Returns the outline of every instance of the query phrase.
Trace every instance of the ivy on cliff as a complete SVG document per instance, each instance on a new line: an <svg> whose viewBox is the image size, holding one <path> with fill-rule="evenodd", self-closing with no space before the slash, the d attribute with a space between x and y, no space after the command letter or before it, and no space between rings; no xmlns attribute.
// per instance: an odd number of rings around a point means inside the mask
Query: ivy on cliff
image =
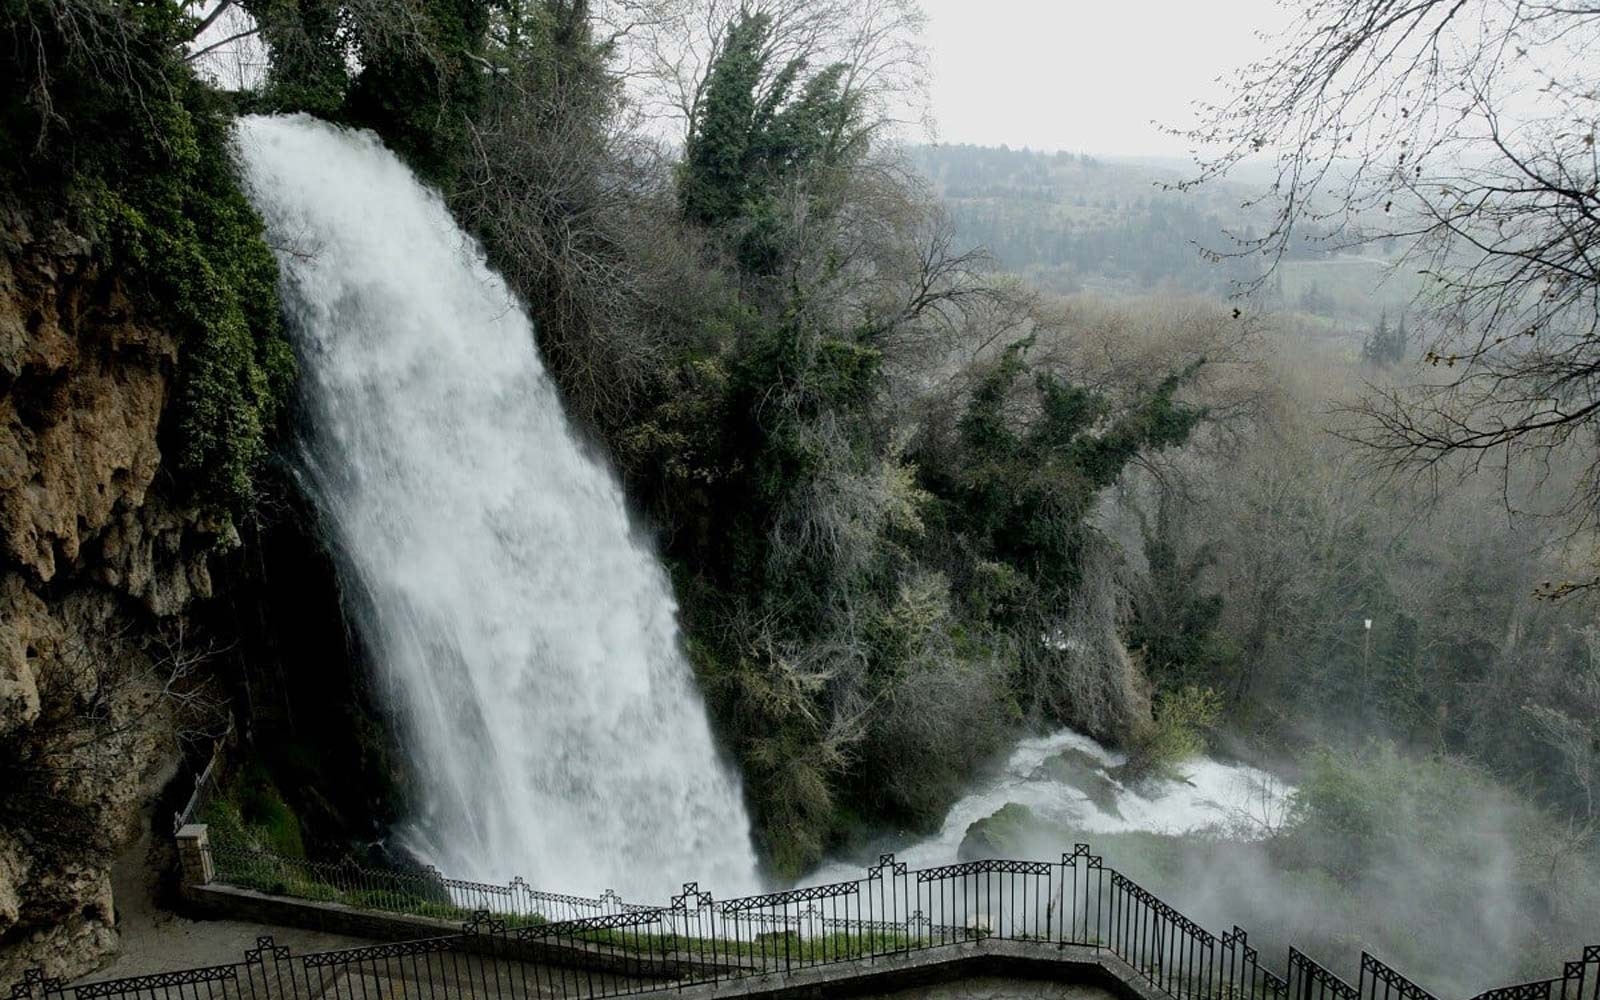
<svg viewBox="0 0 1600 1000"><path fill-rule="evenodd" d="M251 109L282 112L306 112L328 120L374 130L423 177L448 188L469 147L468 122L483 102L487 87L483 51L492 9L517 7L515 0L410 0L376 4L345 3L338 0L246 0L241 5L254 18L272 56L263 88L248 97Z"/></svg>
<svg viewBox="0 0 1600 1000"><path fill-rule="evenodd" d="M35 203L55 204L95 241L97 255L176 335L179 346L174 392L162 423L163 450L182 493L226 515L246 510L253 500L253 479L294 379L294 362L282 333L275 261L263 238L263 226L241 191L229 148L230 109L221 97L198 81L180 55L196 24L178 2L118 3L107 0L5 0L0 38L0 138L5 151L0 171Z"/></svg>

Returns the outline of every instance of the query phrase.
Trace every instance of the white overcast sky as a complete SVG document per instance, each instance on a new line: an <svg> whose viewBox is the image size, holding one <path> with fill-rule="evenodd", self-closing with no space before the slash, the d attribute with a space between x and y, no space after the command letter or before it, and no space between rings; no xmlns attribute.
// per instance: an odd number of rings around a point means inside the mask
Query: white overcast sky
<svg viewBox="0 0 1600 1000"><path fill-rule="evenodd" d="M1191 102L1197 98L1218 98L1223 93L1215 81L1265 52L1257 32L1278 30L1286 19L1276 0L920 0L930 19L924 37L930 57L932 107L939 141L1116 155L1180 157L1189 150L1185 140L1163 134L1154 122L1182 127L1192 121ZM229 87L259 77L263 55L258 46L235 45L206 59L207 68ZM213 26L212 35L225 38L247 22L237 8Z"/></svg>
<svg viewBox="0 0 1600 1000"><path fill-rule="evenodd" d="M1164 135L1152 121L1181 126L1192 121L1191 100L1222 95L1215 80L1264 53L1257 30L1277 30L1284 17L1273 0L922 0L930 19L926 36L932 63L932 100L939 141L1138 156L1184 156L1189 146L1184 140Z"/></svg>

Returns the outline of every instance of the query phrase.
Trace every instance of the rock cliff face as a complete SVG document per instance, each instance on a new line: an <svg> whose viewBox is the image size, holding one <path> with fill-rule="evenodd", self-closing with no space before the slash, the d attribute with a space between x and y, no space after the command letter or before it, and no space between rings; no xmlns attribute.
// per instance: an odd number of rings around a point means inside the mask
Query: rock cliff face
<svg viewBox="0 0 1600 1000"><path fill-rule="evenodd" d="M193 658L183 650L175 618L194 597L210 594L207 554L228 541L224 527L169 501L157 435L170 394L178 345L170 335L142 317L115 277L100 270L83 238L15 209L0 209L0 789L0 985L12 982L22 968L42 964L51 975L81 974L116 947L109 872L111 858L137 834L141 811L177 765L178 705Z"/></svg>

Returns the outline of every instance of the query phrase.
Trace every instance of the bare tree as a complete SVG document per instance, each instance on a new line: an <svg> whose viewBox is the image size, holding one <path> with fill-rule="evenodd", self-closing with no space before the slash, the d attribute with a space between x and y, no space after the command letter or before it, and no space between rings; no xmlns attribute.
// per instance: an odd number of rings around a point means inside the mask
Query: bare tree
<svg viewBox="0 0 1600 1000"><path fill-rule="evenodd" d="M468 124L472 152L452 195L452 205L467 226L482 235L496 265L538 317L541 345L570 397L586 418L617 408L660 363L660 346L644 316L667 291L651 278L672 276L673 267L645 267L645 256L682 243L681 237L657 232L670 224L666 210L652 213L650 195L655 175L631 154L628 135L613 128L613 122L572 112L560 86L545 90L514 75L501 83L488 108Z"/></svg>
<svg viewBox="0 0 1600 1000"><path fill-rule="evenodd" d="M1524 711L1532 722L1539 739L1560 757L1573 781L1582 794L1586 819L1593 823L1600 815L1600 740L1600 678L1600 631L1591 626L1580 632L1589 658L1565 679L1564 701L1566 710L1545 705L1531 704L1524 706Z"/></svg>
<svg viewBox="0 0 1600 1000"><path fill-rule="evenodd" d="M867 121L875 125L910 119L925 125L929 119L926 98L929 70L920 35L927 18L916 0L655 0L650 4L619 1L610 20L627 22L614 36L624 72L636 80L644 110L650 117L676 123L686 132L700 105L713 63L735 21L743 14L764 15L770 20L765 57L773 79L791 62L798 61L816 69L835 64L843 64L842 95L865 109Z"/></svg>
<svg viewBox="0 0 1600 1000"><path fill-rule="evenodd" d="M1589 528L1600 518L1600 463L1593 458L1600 414L1600 165L1594 146L1600 103L1593 52L1600 43L1600 7L1549 0L1302 0L1296 25L1271 56L1242 70L1230 99L1203 109L1203 123L1190 137L1221 153L1202 161L1196 183L1221 175L1248 158L1266 156L1275 161L1275 179L1261 203L1272 209L1273 226L1223 252L1277 257L1306 243L1334 249L1397 240L1399 266L1420 271L1431 329L1419 382L1375 392L1357 411L1363 419L1351 436L1377 449L1389 469L1479 470L1580 452L1585 470L1569 484L1565 510Z"/></svg>
<svg viewBox="0 0 1600 1000"><path fill-rule="evenodd" d="M34 739L25 742L12 764L18 776L32 775L48 786L61 775L84 771L115 776L122 762L117 759L117 748L150 729L159 714L182 740L211 740L222 736L227 724L226 698L214 685L212 660L228 651L213 640L194 641L181 617L164 623L147 635L128 621L108 620L102 632L66 631L56 649L47 687L41 691L42 714L30 726Z"/></svg>

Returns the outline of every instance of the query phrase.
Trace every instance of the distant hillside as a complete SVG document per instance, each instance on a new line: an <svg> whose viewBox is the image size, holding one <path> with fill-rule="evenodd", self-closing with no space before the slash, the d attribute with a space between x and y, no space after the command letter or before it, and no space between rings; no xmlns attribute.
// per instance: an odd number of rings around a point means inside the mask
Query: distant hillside
<svg viewBox="0 0 1600 1000"><path fill-rule="evenodd" d="M920 146L910 152L915 165L928 176L950 208L962 241L987 247L1006 268L1028 276L1044 287L1063 292L1086 290L1128 293L1164 288L1220 295L1228 293L1233 282L1255 276L1254 262L1240 260L1208 261L1199 250L1230 246L1225 226L1252 237L1255 231L1238 211L1245 192L1227 184L1192 192L1177 192L1164 187L1182 178L1178 172L1155 167L1107 161L1083 155L958 145Z"/></svg>
<svg viewBox="0 0 1600 1000"><path fill-rule="evenodd" d="M1237 183L1213 183L1186 192L1171 189L1185 174L1161 165L1103 159L1085 155L962 145L932 145L910 149L913 164L928 177L949 208L964 246L986 246L1004 267L1046 289L1066 293L1089 291L1118 295L1173 291L1224 297L1260 273L1261 261L1248 258L1209 259L1201 250L1225 250L1237 245L1228 232L1250 240L1271 221L1262 211L1244 208L1252 190ZM1390 276L1381 257L1329 254L1314 244L1300 243L1263 289L1266 304L1363 327L1385 312L1403 311L1417 287L1414 281Z"/></svg>

